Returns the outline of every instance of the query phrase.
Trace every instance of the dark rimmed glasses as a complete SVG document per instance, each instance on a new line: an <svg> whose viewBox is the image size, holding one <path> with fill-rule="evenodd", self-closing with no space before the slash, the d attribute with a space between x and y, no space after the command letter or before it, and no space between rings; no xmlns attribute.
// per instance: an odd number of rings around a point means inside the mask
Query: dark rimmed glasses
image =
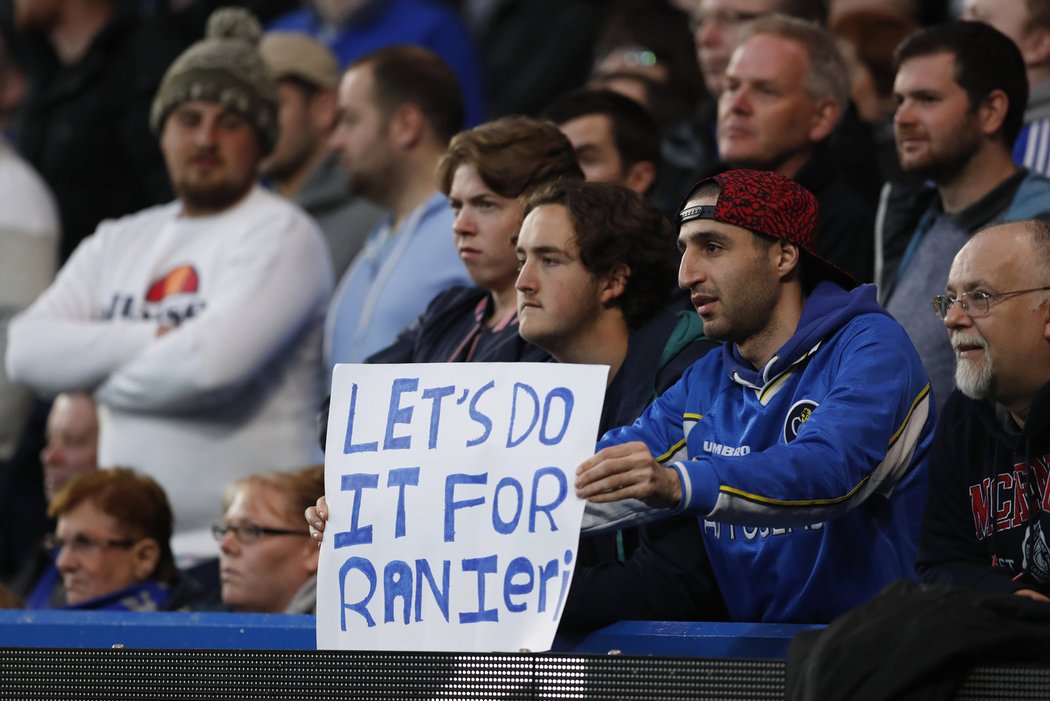
<svg viewBox="0 0 1050 701"><path fill-rule="evenodd" d="M306 531L270 528L252 524L235 525L216 523L211 526L211 532L216 541L221 541L227 533L232 532L237 540L243 544L250 544L268 536L310 536Z"/></svg>

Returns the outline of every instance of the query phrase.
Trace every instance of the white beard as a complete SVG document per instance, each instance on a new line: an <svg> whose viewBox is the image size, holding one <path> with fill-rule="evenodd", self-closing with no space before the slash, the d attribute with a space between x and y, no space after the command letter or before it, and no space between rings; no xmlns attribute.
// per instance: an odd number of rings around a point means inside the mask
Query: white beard
<svg viewBox="0 0 1050 701"><path fill-rule="evenodd" d="M952 338L952 346L956 353L956 361L955 380L957 388L968 397L977 400L982 400L990 397L994 384L994 375L987 342L981 337L966 337L959 335ZM976 345L982 348L983 363L978 364L972 360L962 360L958 355L960 345L972 346Z"/></svg>

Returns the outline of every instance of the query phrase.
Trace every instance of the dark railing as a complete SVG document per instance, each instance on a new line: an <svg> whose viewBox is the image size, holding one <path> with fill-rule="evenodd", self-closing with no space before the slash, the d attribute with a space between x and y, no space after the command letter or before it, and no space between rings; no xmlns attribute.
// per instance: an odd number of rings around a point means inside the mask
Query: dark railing
<svg viewBox="0 0 1050 701"><path fill-rule="evenodd" d="M785 655L792 636L810 626L712 623L624 622L578 638L559 637L552 652L486 653L475 654L314 651L314 619L306 616L199 613L121 613L0 611L0 698L33 701L167 699L281 700L330 699L392 700L559 699L665 700L784 699L786 674ZM1050 698L1050 667L975 667L957 693L956 699L1031 700Z"/></svg>

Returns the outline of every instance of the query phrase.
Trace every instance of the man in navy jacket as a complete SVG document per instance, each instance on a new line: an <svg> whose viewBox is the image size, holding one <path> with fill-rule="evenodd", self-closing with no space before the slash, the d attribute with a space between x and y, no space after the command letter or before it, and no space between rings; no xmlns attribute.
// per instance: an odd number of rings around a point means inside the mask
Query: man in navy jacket
<svg viewBox="0 0 1050 701"><path fill-rule="evenodd" d="M993 226L975 235L958 253L952 265L945 294L934 298L934 308L946 327L956 359L956 389L947 400L930 455L930 494L919 546L918 570L924 581L1010 592L1046 601L1050 590L1050 553L1045 536L1050 524L1046 485L1050 463L1050 344L1050 225L1035 219Z"/></svg>

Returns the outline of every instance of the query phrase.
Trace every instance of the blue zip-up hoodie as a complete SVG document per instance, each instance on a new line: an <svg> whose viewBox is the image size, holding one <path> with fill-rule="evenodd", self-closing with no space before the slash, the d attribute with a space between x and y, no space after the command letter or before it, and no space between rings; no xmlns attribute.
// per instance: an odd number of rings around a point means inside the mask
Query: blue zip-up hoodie
<svg viewBox="0 0 1050 701"><path fill-rule="evenodd" d="M697 362L632 425L605 434L598 447L638 440L645 442L654 456L677 470L682 484L682 502L676 507L698 515L712 565L732 621L824 622L875 595L889 580L914 577L915 550L926 490L926 461L935 422L927 375L904 330L876 302L874 285L847 291L827 281L818 285L807 301L795 334L760 371L752 367L731 344ZM609 508L589 506L590 517L614 524L649 516L622 503Z"/></svg>

